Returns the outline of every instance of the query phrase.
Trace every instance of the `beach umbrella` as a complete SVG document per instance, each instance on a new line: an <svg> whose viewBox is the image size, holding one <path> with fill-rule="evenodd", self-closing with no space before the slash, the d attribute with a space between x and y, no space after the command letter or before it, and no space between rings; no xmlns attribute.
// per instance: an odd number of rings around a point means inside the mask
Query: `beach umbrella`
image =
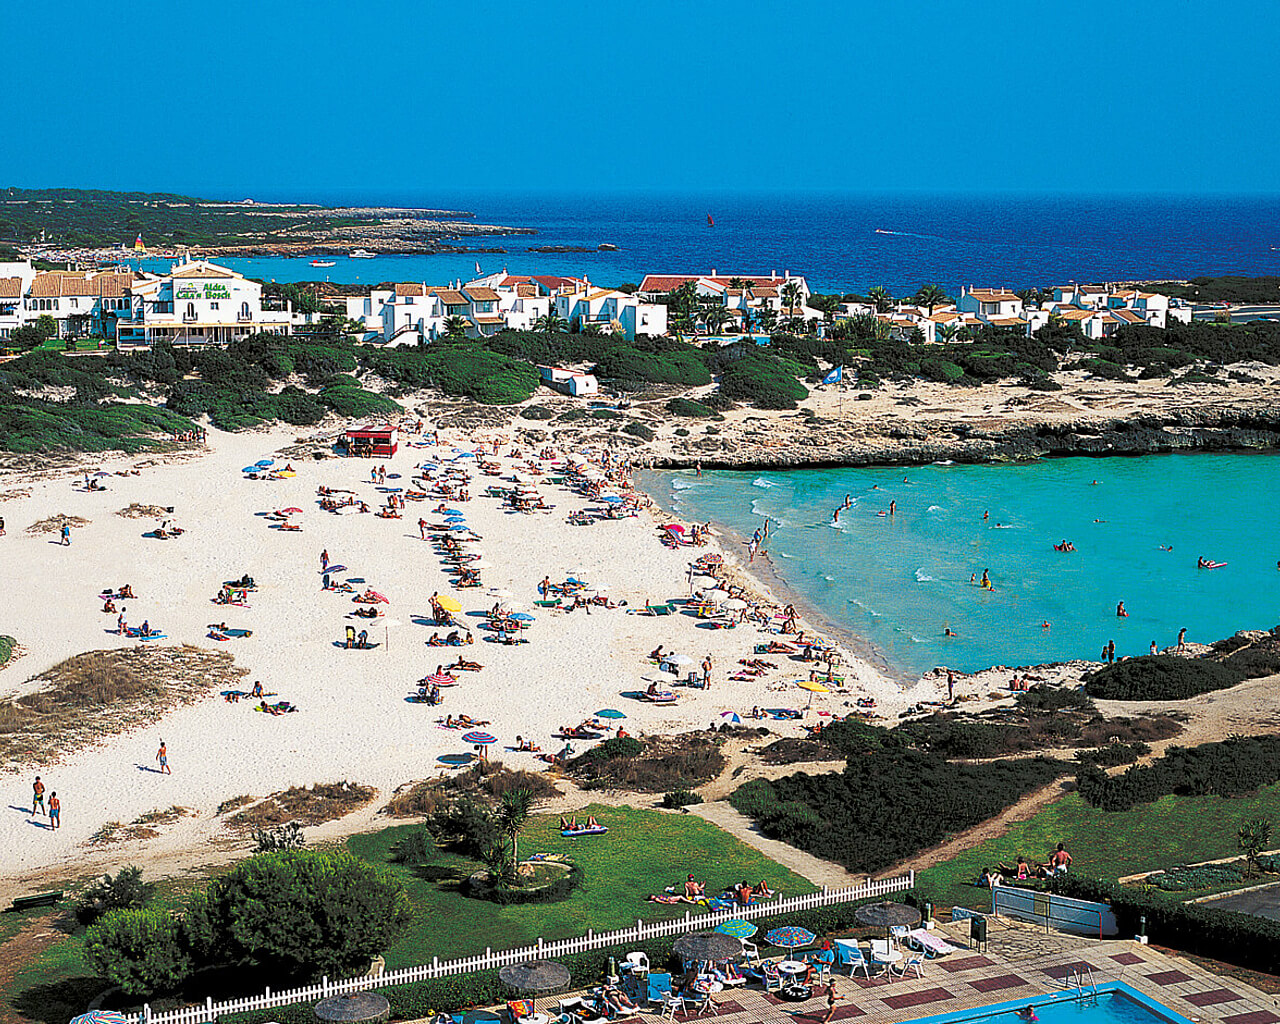
<svg viewBox="0 0 1280 1024"><path fill-rule="evenodd" d="M744 610L748 607L748 603L744 600L740 598L731 598L723 603L724 608L732 610Z"/></svg>
<svg viewBox="0 0 1280 1024"><path fill-rule="evenodd" d="M693 664L693 659L689 656L682 654L677 654L664 659L667 663L681 666L686 665Z"/></svg>
<svg viewBox="0 0 1280 1024"><path fill-rule="evenodd" d="M813 680L802 679L795 682L797 686L812 693L828 693L832 691L825 684Z"/></svg>
<svg viewBox="0 0 1280 1024"><path fill-rule="evenodd" d="M284 514L298 514L303 512L303 510L297 507L288 507L281 510Z"/></svg>
<svg viewBox="0 0 1280 1024"><path fill-rule="evenodd" d="M460 510L447 508L442 511L447 516L461 516L465 514Z"/></svg>
<svg viewBox="0 0 1280 1024"><path fill-rule="evenodd" d="M726 719L733 724L741 723L741 718L737 713L730 711L721 712L721 717Z"/></svg>
<svg viewBox="0 0 1280 1024"><path fill-rule="evenodd" d="M134 1020L117 1011L96 1009L72 1018L69 1024L134 1024Z"/></svg>
<svg viewBox="0 0 1280 1024"><path fill-rule="evenodd" d="M660 528L676 533L681 533L685 532L685 527L678 524L665 524Z"/></svg>
<svg viewBox="0 0 1280 1024"><path fill-rule="evenodd" d="M714 931L735 937L739 939L749 939L758 933L758 927L749 921L738 919L732 919L717 926Z"/></svg>
<svg viewBox="0 0 1280 1024"><path fill-rule="evenodd" d="M461 608L460 602L456 599L447 595L437 595L435 599L437 605L447 611L452 612L459 612Z"/></svg>
<svg viewBox="0 0 1280 1024"><path fill-rule="evenodd" d="M263 459L254 464L260 467L268 467L274 464L275 460L269 459Z"/></svg>
<svg viewBox="0 0 1280 1024"><path fill-rule="evenodd" d="M440 686L448 686L455 685L457 681L454 677L446 673L433 673L427 677L424 681L428 684Z"/></svg>
<svg viewBox="0 0 1280 1024"><path fill-rule="evenodd" d="M569 984L570 972L568 968L556 962L542 960L504 966L499 973L499 977L503 984L518 992L531 994L536 1012L536 994L560 989Z"/></svg>
<svg viewBox="0 0 1280 1024"><path fill-rule="evenodd" d="M677 939L673 947L675 953L686 960L725 961L742 955L742 946L741 939L729 934L717 931L689 933Z"/></svg>
<svg viewBox="0 0 1280 1024"><path fill-rule="evenodd" d="M328 997L317 1003L313 1010L316 1019L331 1024L350 1024L385 1020L389 1014L390 1006L388 999L379 993L371 992L354 992Z"/></svg>
<svg viewBox="0 0 1280 1024"><path fill-rule="evenodd" d="M855 909L855 917L862 923L868 926L890 928L897 926L913 927L921 922L921 914L919 910L901 903L891 902L882 902L860 906Z"/></svg>
<svg viewBox="0 0 1280 1024"><path fill-rule="evenodd" d="M487 732L476 730L467 733L462 737L463 741L469 743L482 746L486 746L491 745L497 742L496 738Z"/></svg>
<svg viewBox="0 0 1280 1024"><path fill-rule="evenodd" d="M259 471L262 467L255 465L243 467L242 472L247 473L255 473Z"/></svg>
<svg viewBox="0 0 1280 1024"><path fill-rule="evenodd" d="M729 599L729 595L727 591L718 588L702 591L704 599L718 603Z"/></svg>
<svg viewBox="0 0 1280 1024"><path fill-rule="evenodd" d="M509 616L513 619L521 621L535 621L535 617L529 613L523 612L516 612Z"/></svg>
<svg viewBox="0 0 1280 1024"><path fill-rule="evenodd" d="M601 500L607 503L614 504L618 504L623 502L623 500L620 496L614 495L606 495L601 497Z"/></svg>
<svg viewBox="0 0 1280 1024"><path fill-rule="evenodd" d="M814 933L802 928L794 926L784 926L773 930L765 934L765 941L775 946L792 949L799 948L812 944L816 937Z"/></svg>
<svg viewBox="0 0 1280 1024"><path fill-rule="evenodd" d="M604 709L596 712L596 717L611 719L625 719L627 716L621 711L614 709Z"/></svg>

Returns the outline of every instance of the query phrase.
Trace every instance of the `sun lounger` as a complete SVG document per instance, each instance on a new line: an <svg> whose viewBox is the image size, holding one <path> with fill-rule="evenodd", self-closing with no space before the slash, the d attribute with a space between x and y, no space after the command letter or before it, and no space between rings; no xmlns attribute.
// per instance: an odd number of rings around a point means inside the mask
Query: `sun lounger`
<svg viewBox="0 0 1280 1024"><path fill-rule="evenodd" d="M951 944L941 937L924 928L918 928L906 933L904 939L908 946L924 953L931 958L941 957L961 949Z"/></svg>

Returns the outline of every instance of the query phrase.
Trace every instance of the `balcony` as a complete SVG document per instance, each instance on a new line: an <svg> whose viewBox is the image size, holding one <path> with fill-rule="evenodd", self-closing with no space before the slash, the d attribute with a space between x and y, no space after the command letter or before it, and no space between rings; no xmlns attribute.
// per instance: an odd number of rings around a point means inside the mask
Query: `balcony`
<svg viewBox="0 0 1280 1024"><path fill-rule="evenodd" d="M252 322L254 319L254 315L252 311L240 311L237 315L237 322Z"/></svg>

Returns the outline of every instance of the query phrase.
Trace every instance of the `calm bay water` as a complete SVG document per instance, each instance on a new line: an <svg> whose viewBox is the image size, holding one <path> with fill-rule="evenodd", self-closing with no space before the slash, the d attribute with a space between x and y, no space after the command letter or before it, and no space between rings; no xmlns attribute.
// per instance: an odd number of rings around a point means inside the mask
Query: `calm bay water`
<svg viewBox="0 0 1280 1024"><path fill-rule="evenodd" d="M746 537L770 517L777 527L765 546L778 573L792 589L834 622L873 643L897 669L916 674L941 664L969 672L995 664L1016 665L1095 657L1113 639L1118 655L1146 654L1153 639L1161 648L1173 644L1184 625L1191 640L1210 642L1245 628L1269 628L1280 622L1280 535L1274 510L1280 497L1280 463L1273 454L1200 455L1048 460L1024 465L822 469L775 472L668 472L654 475L663 504L690 519L713 519ZM989 568L994 590L986 591L969 580ZM1197 557L1229 563L1219 570L1197 569ZM849 494L853 503L833 525L832 512ZM1076 544L1075 553L1058 553L1052 546L1066 539ZM897 503L894 517L885 516L891 500ZM1122 600L1130 616L1116 617Z"/></svg>
<svg viewBox="0 0 1280 1024"><path fill-rule="evenodd" d="M1233 273L1263 276L1280 272L1280 196L1173 196L753 195L697 194L560 195L399 193L351 192L315 195L261 195L264 200L400 205L474 211L478 222L534 227L539 235L473 239L469 245L506 247L507 254L411 256L358 260L336 257L334 268L311 268L308 259L267 258L223 261L252 276L279 281L319 280L363 284L401 280L437 283L474 277L477 261L485 272L585 275L598 284L638 283L645 273L720 272L760 275L787 270L804 275L820 291L863 291L877 284L903 295L930 281L955 292L963 282L1011 286L1119 279L1154 279ZM546 254L526 252L530 245L596 246L602 242L620 246L617 252ZM143 261L149 269L166 269L168 261Z"/></svg>

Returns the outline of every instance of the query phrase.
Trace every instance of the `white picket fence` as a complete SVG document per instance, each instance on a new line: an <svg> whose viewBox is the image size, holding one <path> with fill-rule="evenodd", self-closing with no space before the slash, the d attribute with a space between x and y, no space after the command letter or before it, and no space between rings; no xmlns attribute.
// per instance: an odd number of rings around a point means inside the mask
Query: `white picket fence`
<svg viewBox="0 0 1280 1024"><path fill-rule="evenodd" d="M319 984L274 992L268 987L264 994L216 1003L212 1000L167 1012L153 1013L148 1003L137 1016L137 1024L211 1024L221 1016L267 1009L300 1002L313 1002L330 996L370 989L378 989L430 979L496 968L535 959L549 959L612 946L622 946L654 938L710 929L734 918L768 917L889 894L914 887L915 872L911 871L904 875L840 889L827 889L805 895L709 913L687 913L679 918L646 922L638 918L634 926L603 932L588 931L586 935L548 942L541 939L534 945L494 952L486 947L484 954L445 961L434 958L431 963L391 971L372 977L367 976L331 981L326 976Z"/></svg>

